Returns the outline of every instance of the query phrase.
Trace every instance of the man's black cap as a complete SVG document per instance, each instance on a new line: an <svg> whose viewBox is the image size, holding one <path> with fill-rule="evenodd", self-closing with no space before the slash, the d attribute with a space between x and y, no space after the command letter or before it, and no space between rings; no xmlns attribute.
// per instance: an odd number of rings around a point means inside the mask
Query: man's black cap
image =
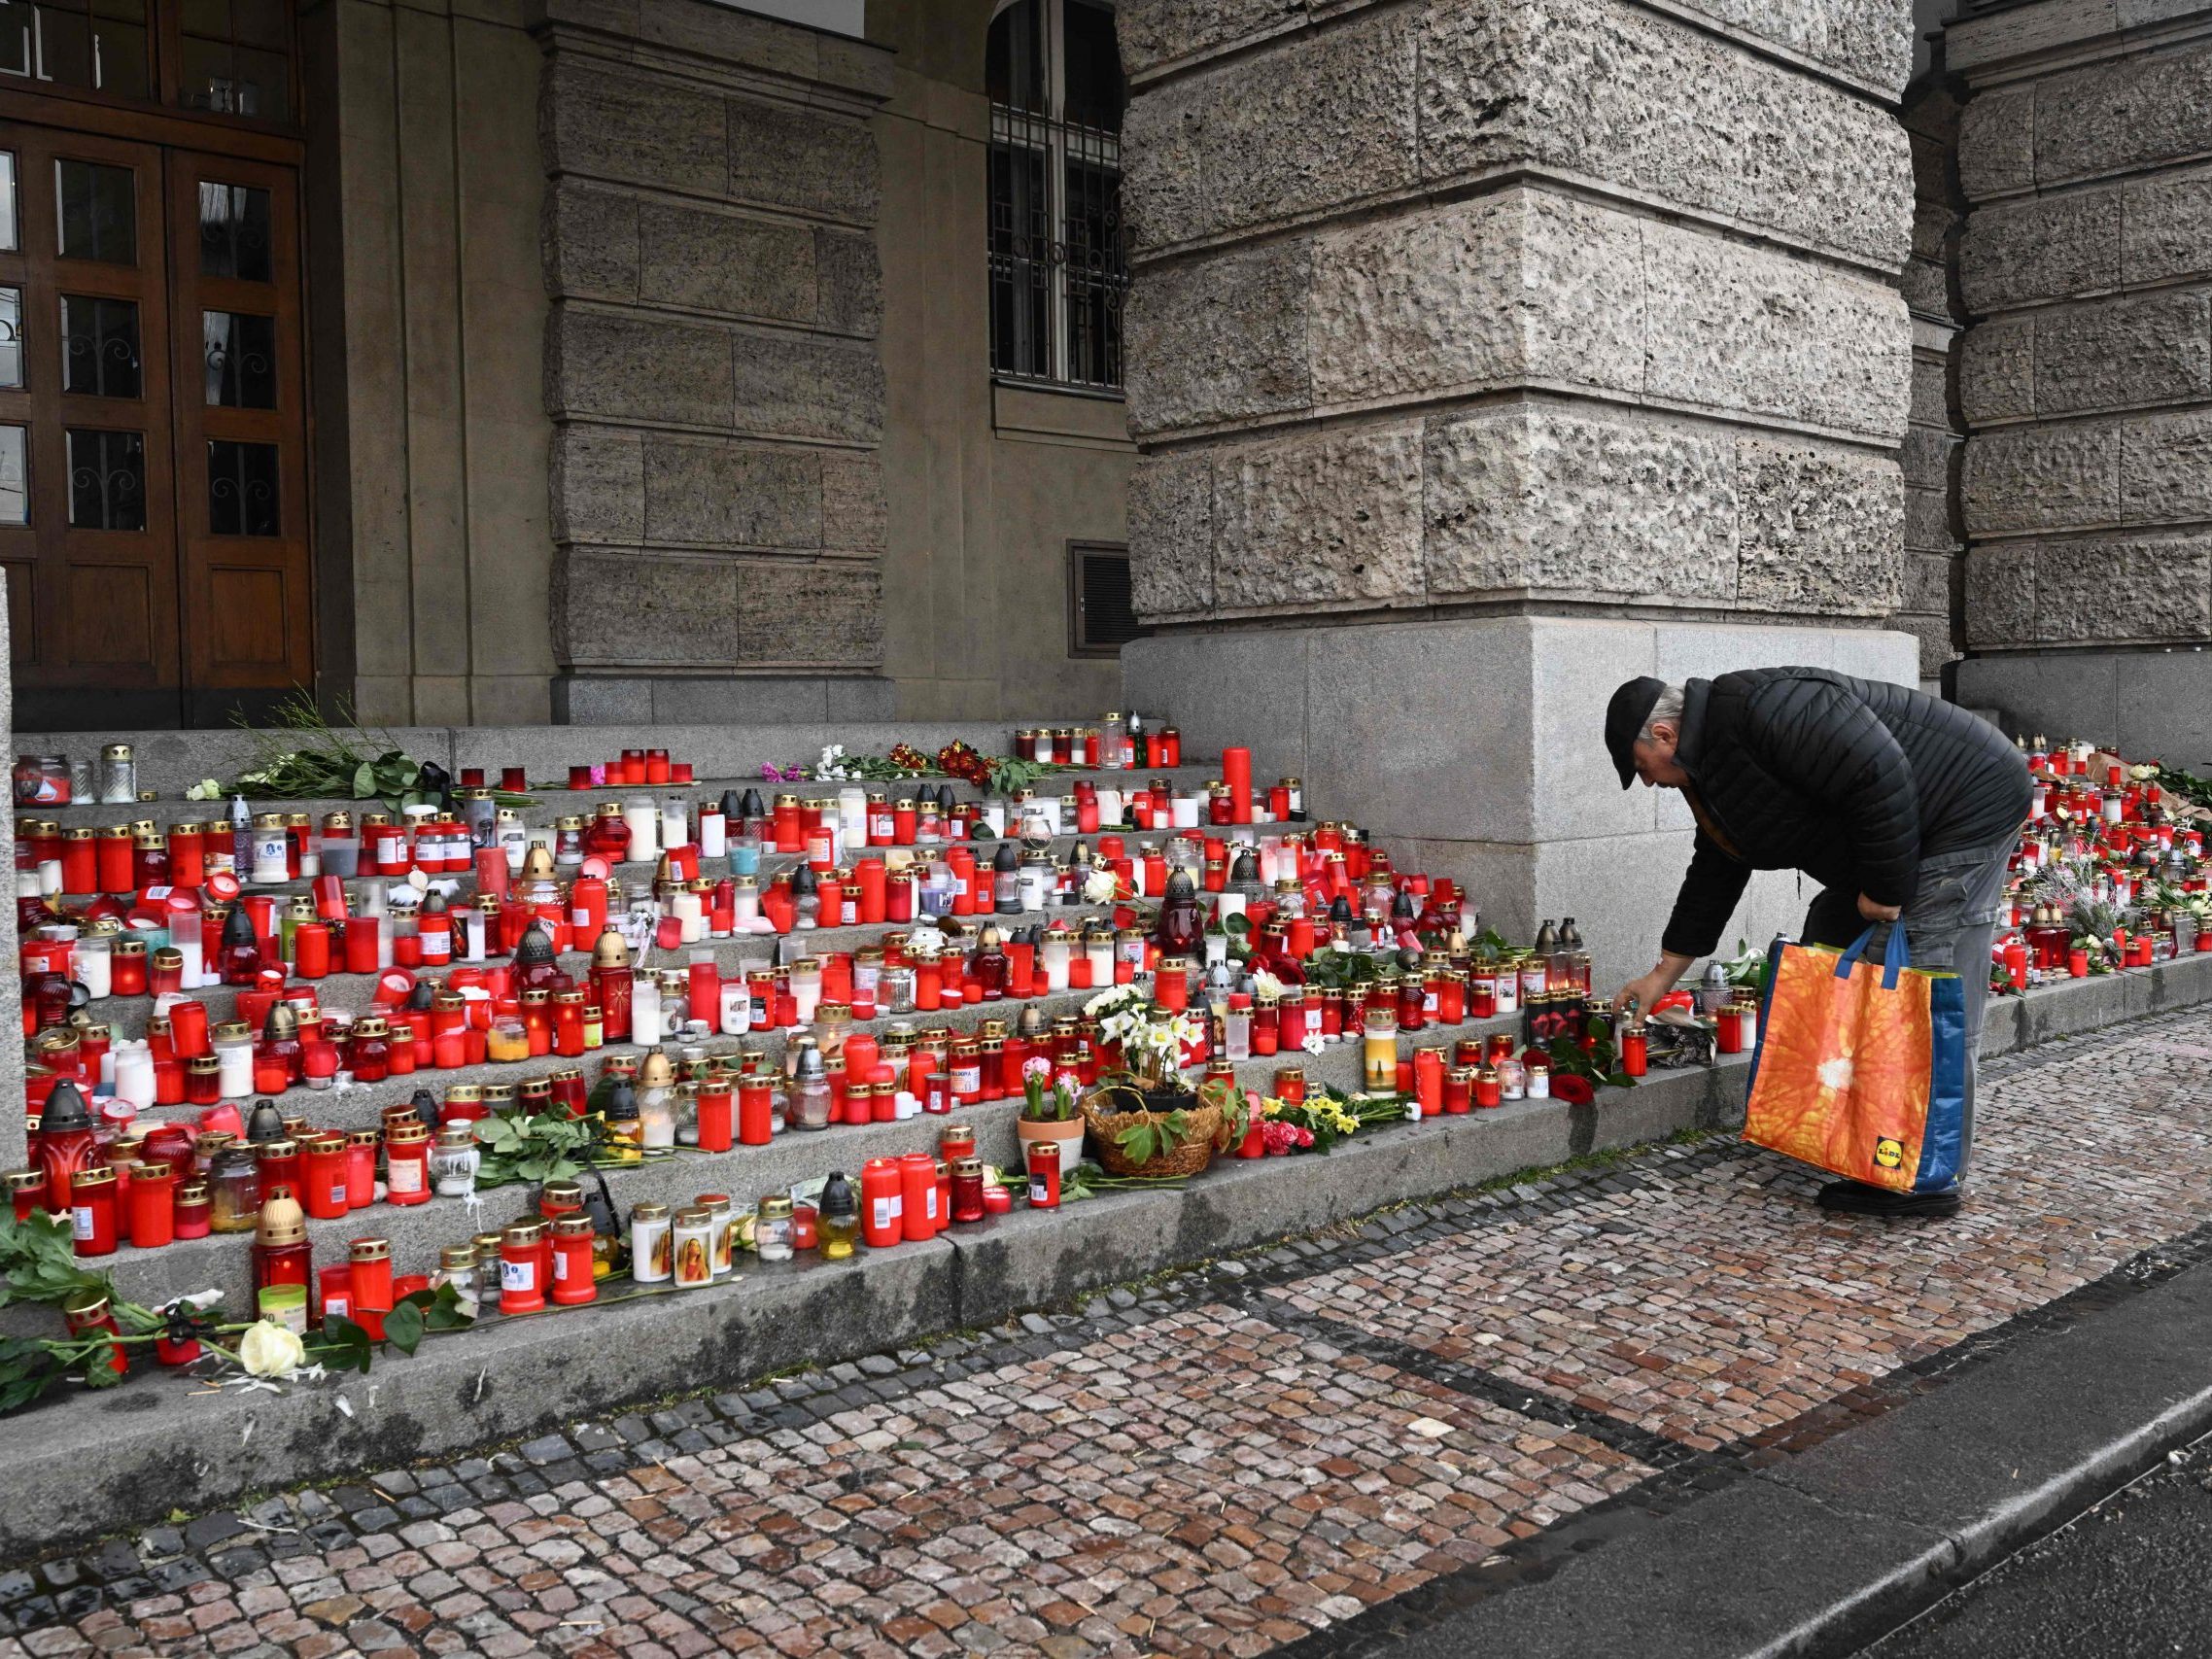
<svg viewBox="0 0 2212 1659"><path fill-rule="evenodd" d="M1636 778L1633 746L1660 694L1665 688L1665 681L1651 676L1641 676L1619 685L1609 702L1605 722L1605 740L1625 790Z"/></svg>

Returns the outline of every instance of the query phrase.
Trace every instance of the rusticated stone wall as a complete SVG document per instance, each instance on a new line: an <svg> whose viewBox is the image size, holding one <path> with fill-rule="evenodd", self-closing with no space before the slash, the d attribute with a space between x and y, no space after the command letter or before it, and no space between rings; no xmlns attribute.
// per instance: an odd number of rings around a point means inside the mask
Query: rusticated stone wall
<svg viewBox="0 0 2212 1659"><path fill-rule="evenodd" d="M1915 378L1915 332L1899 279L1914 243L1914 186L1907 135L1894 111L1913 59L1910 0L1123 0L1118 16L1134 92L1123 140L1136 273L1128 309L1130 426L1142 448L1129 502L1138 606L1160 630L1123 653L1129 695L1173 715L1197 753L1243 737L1296 762L1314 800L1339 802L1402 857L1465 881L1487 918L1525 938L1543 916L1578 912L1608 976L1648 967L1694 829L1677 796L1619 787L1601 742L1605 703L1618 679L1801 662L1891 680L1919 678L1918 644L1883 625L1907 601L1904 471ZM1762 941L1802 917L1804 898L1781 877L1756 881L1728 935Z"/></svg>
<svg viewBox="0 0 2212 1659"><path fill-rule="evenodd" d="M1913 336L1895 278L1910 250L1912 197L1906 138L1891 111L1911 56L1905 0L1648 7L1618 0L1445 0L1328 7L1274 0L1225 8L1169 0L1125 0L1123 55L1137 83L1127 125L1128 213L1139 265L1129 306L1130 425L1146 449L1131 489L1131 538L1140 611L1159 624L1509 602L1622 604L1744 615L1884 618L1904 598L1904 498L1896 446L1907 436Z"/></svg>
<svg viewBox="0 0 2212 1659"><path fill-rule="evenodd" d="M1963 340L1960 386L1969 430L1961 493L1968 538L1965 635L1977 660L1962 666L1961 698L1998 704L2019 723L2164 749L2188 742L2191 761L2212 752L2212 667L2195 651L2212 639L2212 7L2145 0L2088 10L2046 2L1952 25L1949 56L1972 86L1959 132L1958 173L1971 205L1959 259L1960 290L1975 324Z"/></svg>
<svg viewBox="0 0 2212 1659"><path fill-rule="evenodd" d="M1935 67L1910 89L1901 116L1912 149L1915 189L1914 244L1901 283L1912 314L1914 347L1909 428L1901 455L1906 487L1903 599L1891 626L1912 632L1919 642L1922 685L1937 688L1947 666L1959 656L1964 546L1958 512L1958 479L1964 426L1956 393L1955 364L1964 313L1956 293L1955 259L1965 209L1956 180L1956 133L1960 105L1954 81L1944 71L1939 52Z"/></svg>
<svg viewBox="0 0 2212 1659"><path fill-rule="evenodd" d="M693 0L546 0L538 125L547 182L542 243L548 295L543 396L556 429L550 465L557 713L574 721L830 717L888 711L889 682L863 678L882 658L881 556L887 540L881 458L885 385L877 344L882 289L874 232L880 206L877 145L868 121L890 89L890 54L878 48Z"/></svg>

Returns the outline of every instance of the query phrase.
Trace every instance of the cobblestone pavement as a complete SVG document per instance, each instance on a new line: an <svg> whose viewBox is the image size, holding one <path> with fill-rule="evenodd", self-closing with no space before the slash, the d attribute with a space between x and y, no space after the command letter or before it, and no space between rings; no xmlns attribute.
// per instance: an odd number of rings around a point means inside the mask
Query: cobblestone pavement
<svg viewBox="0 0 2212 1659"><path fill-rule="evenodd" d="M1804 1170L1726 1141L1650 1149L1623 1162L1416 1207L1018 1325L570 1432L441 1467L401 1469L148 1531L0 1576L0 1655L393 1652L684 1656L713 1651L856 1654L1359 1653L1441 1608L1464 1604L1941 1383L1945 1373L2212 1254L2212 1194L2197 1178L2212 1135L2212 1016L2196 1013L1989 1064L1969 1213L1952 1223L1853 1223L1819 1216Z"/></svg>

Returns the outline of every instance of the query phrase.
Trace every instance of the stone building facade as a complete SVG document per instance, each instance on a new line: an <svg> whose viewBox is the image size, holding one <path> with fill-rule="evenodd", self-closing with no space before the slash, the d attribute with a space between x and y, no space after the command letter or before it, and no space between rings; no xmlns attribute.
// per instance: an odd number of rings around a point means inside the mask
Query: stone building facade
<svg viewBox="0 0 2212 1659"><path fill-rule="evenodd" d="M17 625L14 666L26 727L220 725L306 682L376 724L1077 716L1119 700L1119 664L1079 617L1078 567L1110 579L1125 536L1125 482L1134 455L1114 366L1076 385L993 370L989 0L864 6L852 0L275 0L251 47L261 79L190 78L213 46L158 27L142 75L76 87L0 80L0 148L43 190L51 145L133 136L109 186L134 194L140 368L180 345L182 370L98 418L132 425L134 500L91 540L43 459L84 422L36 330L18 418L0 363L0 541ZM276 390L254 395L283 468L282 518L209 537L189 523L210 490L197 458L200 298L161 273L197 267L200 225L164 206L167 177L188 166L250 191L283 255L244 303L277 312ZM25 239L28 292L69 284L71 250ZM29 506L8 438L32 433ZM121 34L99 43L110 69L125 60Z"/></svg>
<svg viewBox="0 0 2212 1659"><path fill-rule="evenodd" d="M1957 266L1962 299L1975 324L1962 341L1959 382L1967 429L1961 497L1967 539L1961 700L2001 709L2021 727L2095 735L2191 766L2212 760L2212 8L2156 0L2085 5L2049 1L1962 18L1948 29L1948 60L1968 92L1956 147L1958 174L1969 207Z"/></svg>

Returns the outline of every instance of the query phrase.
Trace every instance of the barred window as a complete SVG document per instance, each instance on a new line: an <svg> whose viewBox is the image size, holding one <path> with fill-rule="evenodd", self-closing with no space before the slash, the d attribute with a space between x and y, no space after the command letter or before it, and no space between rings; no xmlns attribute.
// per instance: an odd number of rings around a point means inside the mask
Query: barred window
<svg viewBox="0 0 2212 1659"><path fill-rule="evenodd" d="M991 296L991 367L997 374L1075 386L1119 389L1122 384L1122 307L1128 277L1121 206L1120 130L1126 97L1110 7L1095 0L1008 0L990 24L985 79L991 105L988 258Z"/></svg>

